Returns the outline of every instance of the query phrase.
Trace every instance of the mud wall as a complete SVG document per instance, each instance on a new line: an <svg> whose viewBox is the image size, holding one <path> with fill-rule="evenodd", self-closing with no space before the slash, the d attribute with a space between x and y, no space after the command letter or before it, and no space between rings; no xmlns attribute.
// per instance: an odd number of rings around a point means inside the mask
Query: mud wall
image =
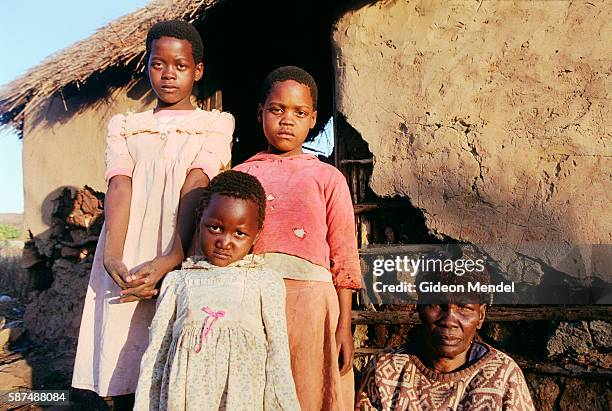
<svg viewBox="0 0 612 411"><path fill-rule="evenodd" d="M149 107L153 101L151 95L147 92L146 79L133 84L117 88L106 95L108 84L92 84L89 90L85 90L71 98L58 95L50 99L44 109L30 108L26 114L23 133L24 205L24 228L31 231L33 235L42 239L48 237L52 224L53 202L67 186L74 191L86 185L98 191L106 192L104 154L107 123L113 115L130 111L140 111Z"/></svg>
<svg viewBox="0 0 612 411"><path fill-rule="evenodd" d="M345 14L336 24L332 37L336 52L337 108L368 144L376 160L370 185L379 196L403 195L424 212L427 226L432 232L473 243L568 242L574 244L612 243L612 216L609 205L612 199L612 137L610 129L610 88L611 70L609 49L612 9L604 2L536 1L532 2L488 1L380 1Z"/></svg>
<svg viewBox="0 0 612 411"><path fill-rule="evenodd" d="M546 277L559 279L567 273L585 284L596 275L609 284L610 249L592 245L612 243L612 212L609 206L612 198L612 135L610 125L610 90L611 70L609 46L612 10L604 1L430 1L382 0L345 13L333 27L336 75L336 104L340 115L360 134L375 159L369 186L380 197L404 196L423 213L428 231L442 238L483 245L503 275L537 285ZM611 350L609 321L520 321L513 323L486 323L479 337L511 355L522 365L538 410L611 409L612 403L610 384ZM395 348L413 337L410 326L359 326L356 334L357 346L380 349Z"/></svg>

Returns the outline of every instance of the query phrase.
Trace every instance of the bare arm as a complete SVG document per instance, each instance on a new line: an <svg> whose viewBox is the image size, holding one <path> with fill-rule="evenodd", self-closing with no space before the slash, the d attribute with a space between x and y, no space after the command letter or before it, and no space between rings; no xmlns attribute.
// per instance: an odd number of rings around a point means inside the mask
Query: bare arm
<svg viewBox="0 0 612 411"><path fill-rule="evenodd" d="M336 331L336 337L337 351L341 358L341 366L340 373L343 375L350 371L353 365L354 347L351 326L352 304L352 296L353 290L345 288L337 289L340 311L338 325Z"/></svg>
<svg viewBox="0 0 612 411"><path fill-rule="evenodd" d="M128 275L128 271L123 261L123 252L129 219L130 211L132 188L132 178L122 175L118 175L111 178L105 199L104 211L105 217L106 237L106 241L103 258L105 269L117 284L120 288L127 288L126 279Z"/></svg>
<svg viewBox="0 0 612 411"><path fill-rule="evenodd" d="M121 292L122 296L121 302L128 302L151 298L157 294L155 286L165 275L181 263L190 245L196 225L196 211L204 188L208 186L209 178L201 169L193 169L189 173L181 189L176 228L171 251L166 255L160 256L144 264L139 270L128 277L129 288Z"/></svg>
<svg viewBox="0 0 612 411"><path fill-rule="evenodd" d="M208 185L210 181L207 175L200 169L193 169L189 173L181 190L177 226L177 235L174 242L172 252L180 256L179 263L183 260L191 244L197 223L196 218L196 214L203 191Z"/></svg>
<svg viewBox="0 0 612 411"><path fill-rule="evenodd" d="M347 183L343 176L339 171L330 176L330 181L326 188L327 208L327 241L330 247L331 271L338 298L340 311L338 324L335 335L340 365L341 363L340 374L344 375L350 371L353 365L354 347L351 325L352 295L354 289L359 289L361 276L355 231L353 206Z"/></svg>

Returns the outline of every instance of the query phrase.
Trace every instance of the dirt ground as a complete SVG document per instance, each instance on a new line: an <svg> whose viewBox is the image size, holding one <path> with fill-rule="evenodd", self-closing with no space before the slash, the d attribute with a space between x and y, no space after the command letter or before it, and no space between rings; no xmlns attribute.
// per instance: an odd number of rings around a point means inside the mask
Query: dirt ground
<svg viewBox="0 0 612 411"><path fill-rule="evenodd" d="M28 338L26 334L21 334L16 340L9 343L0 354L0 387L4 390L35 389L39 390L64 389L70 385L68 378L71 372L67 369L57 369L55 364L67 364L71 362L68 353L34 345ZM18 331L14 334L20 334L23 313L25 309L24 300L14 298L9 302L0 303L0 316L5 318L8 325L12 325L13 329ZM32 405L16 405L8 403L0 403L0 410L20 410L43 409L43 407ZM57 358L65 355L65 359Z"/></svg>
<svg viewBox="0 0 612 411"><path fill-rule="evenodd" d="M70 401L64 405L47 406L34 404L11 404L0 400L0 410L107 410L113 408L99 398L95 394L84 391L70 390L70 382L74 357L73 351L52 346L37 345L32 343L25 334L19 340L12 344L0 354L0 389L5 390L18 390L22 389L41 390L69 390ZM5 313L5 306L0 310Z"/></svg>
<svg viewBox="0 0 612 411"><path fill-rule="evenodd" d="M27 276L20 267L20 257L21 249L15 245L6 243L0 244L0 323L3 323L0 332L0 336L5 337L0 342L3 343L8 340L0 349L0 389L5 390L32 389L64 389L70 384L67 380L68 370L56 369L49 364L62 364L66 361L56 361L58 356L68 355L69 353L38 347L32 343L23 331L23 317L27 295L25 287L17 287L19 283L23 284ZM19 409L42 409L31 404L18 406L0 401L0 409L4 410Z"/></svg>
<svg viewBox="0 0 612 411"><path fill-rule="evenodd" d="M110 404L100 399L94 394L86 391L70 389L71 377L75 354L73 344L35 344L23 327L23 318L28 298L29 275L20 267L23 242L0 242L0 391L20 390L70 390L70 399L68 404L60 406L45 406L34 404L10 404L0 397L0 411L9 410L104 410L113 409ZM2 336L10 341L3 345Z"/></svg>
<svg viewBox="0 0 612 411"><path fill-rule="evenodd" d="M21 251L23 244L14 244L5 242L0 245L0 324L0 344L4 346L0 348L0 390L6 391L23 389L50 390L66 390L71 385L69 380L74 356L70 349L62 349L62 347L47 347L34 344L23 331L23 319L27 296L27 274L21 269L20 264ZM0 399L0 410L24 410L50 408L33 405L16 405L7 403ZM6 339L10 340L4 344Z"/></svg>

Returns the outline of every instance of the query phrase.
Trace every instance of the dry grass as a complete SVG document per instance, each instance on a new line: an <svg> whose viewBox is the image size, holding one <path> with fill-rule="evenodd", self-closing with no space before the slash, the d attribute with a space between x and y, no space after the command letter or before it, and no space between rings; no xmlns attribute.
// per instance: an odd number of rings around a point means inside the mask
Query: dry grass
<svg viewBox="0 0 612 411"><path fill-rule="evenodd" d="M21 266L21 259L23 243L17 241L5 242L0 242L0 295L9 295L10 297L23 299L27 296L29 279L27 272Z"/></svg>
<svg viewBox="0 0 612 411"><path fill-rule="evenodd" d="M23 225L24 218L23 214L13 213L0 213L0 225L6 224L8 225L12 225L18 227L22 227Z"/></svg>

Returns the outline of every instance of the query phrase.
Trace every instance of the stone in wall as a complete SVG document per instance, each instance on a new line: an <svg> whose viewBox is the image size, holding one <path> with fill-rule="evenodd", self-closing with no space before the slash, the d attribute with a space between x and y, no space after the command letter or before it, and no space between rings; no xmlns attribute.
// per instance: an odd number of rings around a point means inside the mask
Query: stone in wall
<svg viewBox="0 0 612 411"><path fill-rule="evenodd" d="M91 267L91 262L76 264L70 260L62 258L54 262L52 270L54 277L52 285L46 290L39 292L34 292L24 314L24 321L31 338L36 341L66 341L74 343L78 337L81 315Z"/></svg>
<svg viewBox="0 0 612 411"><path fill-rule="evenodd" d="M560 388L553 378L547 377L539 377L532 373L528 373L525 377L526 377L532 395L532 399L537 410L542 411L555 411L555 405L560 393Z"/></svg>
<svg viewBox="0 0 612 411"><path fill-rule="evenodd" d="M566 364L571 362L603 369L608 370L612 369L612 353L609 352L609 343L610 337L608 333L612 326L611 322L599 321L592 321L590 324L585 321L578 321L576 322L562 322L558 324L546 342L546 350L548 358L556 360Z"/></svg>
<svg viewBox="0 0 612 411"><path fill-rule="evenodd" d="M561 355L588 355L591 351L595 351L588 328L588 324L584 321L570 323L566 322L560 323L553 333L546 346L547 352L549 357L555 357Z"/></svg>
<svg viewBox="0 0 612 411"><path fill-rule="evenodd" d="M607 351L612 351L612 323L598 320L596 321L591 321L589 325L590 331L594 342L597 347L602 350Z"/></svg>
<svg viewBox="0 0 612 411"><path fill-rule="evenodd" d="M423 212L430 232L476 244L533 245L511 253L506 249L489 248L489 253L512 278L537 284L558 271L575 277L578 284L588 285L602 276L610 283L610 252L590 245L612 243L612 215L609 205L612 199L612 136L609 125L611 68L608 57L612 9L603 1L581 2L542 1L522 2L378 1L345 14L335 25L333 37L336 52L337 108L368 144L375 160L370 186L378 196L405 196Z"/></svg>
<svg viewBox="0 0 612 411"><path fill-rule="evenodd" d="M77 340L84 300L96 246L103 222L103 195L86 186L75 192L69 189L62 190L59 196L53 200L52 224L48 233L31 239L24 250L24 265L33 281L33 290L29 295L24 318L25 327L34 341L41 342L48 341L65 342L73 346Z"/></svg>
<svg viewBox="0 0 612 411"><path fill-rule="evenodd" d="M609 384L587 381L583 381L576 379L566 379L564 391L561 395L559 402L559 410L564 411L606 411L612 409L612 391Z"/></svg>

